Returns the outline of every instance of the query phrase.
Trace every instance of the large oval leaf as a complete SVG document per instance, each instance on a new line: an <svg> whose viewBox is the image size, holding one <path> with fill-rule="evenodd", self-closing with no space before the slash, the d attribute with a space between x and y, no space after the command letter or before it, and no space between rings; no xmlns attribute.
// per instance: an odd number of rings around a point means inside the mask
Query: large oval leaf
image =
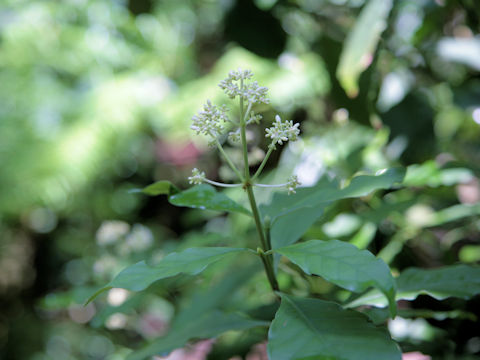
<svg viewBox="0 0 480 360"><path fill-rule="evenodd" d="M367 250L360 250L353 245L348 243L336 240L325 241L319 240L311 240L309 241L274 250L285 256L291 261L300 267L305 273L310 274L318 275L339 286L354 292L362 292L366 290L370 287L378 288L387 298L390 306L390 313L394 317L396 313L396 308L395 295L396 289L395 282L388 267L381 259L377 258Z"/></svg>
<svg viewBox="0 0 480 360"><path fill-rule="evenodd" d="M387 331L372 324L365 315L355 311L342 309L338 304L320 300L294 297L283 294L280 307L272 323L269 331L268 354L270 360L320 359L341 360L401 360L401 354L397 346L391 339Z"/></svg>
<svg viewBox="0 0 480 360"><path fill-rule="evenodd" d="M206 184L200 184L202 185L197 185L189 189L175 194L169 197L169 202L174 205L179 206L220 211L235 212L251 215L251 212L222 193L216 191L214 187Z"/></svg>
<svg viewBox="0 0 480 360"><path fill-rule="evenodd" d="M397 284L398 290L396 296L396 300L412 300L422 294L432 296L438 300L442 300L451 297L456 297L464 299L468 299L480 293L480 267L475 267L462 264L434 269L428 269L410 268L401 273L397 280ZM385 306L385 302L382 296L377 291L374 290L348 304L349 307L364 305Z"/></svg>
<svg viewBox="0 0 480 360"><path fill-rule="evenodd" d="M397 280L399 290L403 299L411 299L415 298L420 294L426 294L439 299L444 299L448 297L456 297L466 299L480 293L480 267L474 267L462 264L436 269L428 269L410 268L404 271Z"/></svg>
<svg viewBox="0 0 480 360"><path fill-rule="evenodd" d="M269 326L268 322L256 320L238 313L226 313L220 309L224 307L229 308L237 290L241 288L257 272L261 270L261 264L255 259L250 259L254 262L242 263L246 266L239 269L232 267L224 274L220 280L201 288L197 289L191 293L187 301L182 301L170 326L169 332L165 336L154 339L148 344L128 355L127 360L138 360L148 358L155 354L167 354L174 349L184 346L190 339L207 338L214 337L228 330L243 330L257 326Z"/></svg>
<svg viewBox="0 0 480 360"><path fill-rule="evenodd" d="M216 191L215 188L207 184L200 184L184 191L179 189L169 181L164 180L156 182L142 189L132 189L131 192L136 193L143 193L150 196L165 195L167 196L169 201L172 205L220 211L235 212L251 215L251 212L222 193Z"/></svg>
<svg viewBox="0 0 480 360"><path fill-rule="evenodd" d="M247 251L247 249L239 248L217 247L201 247L199 248L190 248L181 252L175 252L168 255L156 266L149 265L144 261L139 262L122 270L108 285L98 291L88 299L87 303L91 301L102 292L112 288L122 288L134 291L140 291L145 289L153 283L158 280L174 276L181 273L195 275L201 272L209 265L217 261L226 255L231 253Z"/></svg>
<svg viewBox="0 0 480 360"><path fill-rule="evenodd" d="M355 97L358 92L358 79L363 71L370 65L381 34L387 25L386 21L392 7L392 0L371 0L367 2L353 28L348 35L341 54L337 71L337 77L340 83L346 92L350 97Z"/></svg>
<svg viewBox="0 0 480 360"><path fill-rule="evenodd" d="M263 217L268 215L271 219L271 231L272 247L276 248L289 245L296 241L323 215L324 209L334 201L347 198L352 198L365 196L374 191L380 189L386 189L402 181L405 175L405 169L401 168L392 168L381 172L376 175L361 175L353 178L348 186L340 188L338 182L323 178L314 187L302 188L298 189L296 194L288 196L287 194L279 193L275 194L270 204L261 206L260 209Z"/></svg>

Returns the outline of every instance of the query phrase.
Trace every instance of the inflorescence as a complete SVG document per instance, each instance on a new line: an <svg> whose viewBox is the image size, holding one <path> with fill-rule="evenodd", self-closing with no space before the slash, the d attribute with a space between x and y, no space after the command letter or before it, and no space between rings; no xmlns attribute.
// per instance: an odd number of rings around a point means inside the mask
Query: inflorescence
<svg viewBox="0 0 480 360"><path fill-rule="evenodd" d="M271 137L272 141L269 147L275 147L276 144L283 145L283 142L287 142L287 140L296 141L300 132L298 123L294 124L291 120L282 121L279 115L276 115L275 120L272 127L266 129L266 137Z"/></svg>
<svg viewBox="0 0 480 360"><path fill-rule="evenodd" d="M217 146L229 165L243 182L245 180L239 171L222 148L219 138L226 134L230 141L236 143L246 141L244 135L242 141L242 128L244 132L246 126L254 123L258 124L263 117L252 110L252 106L258 104L269 104L270 100L267 97L268 87L259 86L258 81L252 81L253 73L249 70L238 69L237 71L230 71L226 79L220 81L219 86L230 99L240 99L240 110L241 118L237 121L230 120L227 115L228 109L225 105L217 107L209 100L198 114L192 117L191 129L198 134L203 134L211 138L209 143ZM270 138L271 142L268 146L268 151L252 180L258 177L272 151L276 149L276 145L283 145L286 141L296 141L300 132L299 125L291 120L282 120L280 116L276 115L275 120L271 127L266 129L265 137ZM222 184L206 179L205 173L195 168L188 179L191 184L200 184L204 182L226 187L239 186L243 184ZM295 189L300 185L297 176L292 176L286 184L268 185L255 183L251 185L266 187L286 187L289 194L295 193ZM247 147L242 143L245 153Z"/></svg>

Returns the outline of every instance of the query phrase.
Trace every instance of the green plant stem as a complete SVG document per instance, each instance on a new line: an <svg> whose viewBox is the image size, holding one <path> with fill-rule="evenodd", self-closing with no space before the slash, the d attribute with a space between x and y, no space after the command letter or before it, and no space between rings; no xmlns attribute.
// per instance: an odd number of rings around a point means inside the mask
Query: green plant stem
<svg viewBox="0 0 480 360"><path fill-rule="evenodd" d="M274 266L273 265L274 260L273 255L273 253L271 241L271 231L270 233L271 225L271 220L269 216L264 217L264 226L266 238L267 248L267 250L264 255L265 255L267 259L270 263L270 267L274 275L275 281L276 282ZM278 288L278 283L277 286Z"/></svg>
<svg viewBox="0 0 480 360"><path fill-rule="evenodd" d="M264 227L266 236L267 246L268 247L267 251L271 251L272 250L271 239L270 226L271 228L271 220L269 216L266 216L264 219ZM271 254L266 254L269 255Z"/></svg>
<svg viewBox="0 0 480 360"><path fill-rule="evenodd" d="M253 103L249 102L247 109L243 117L243 121L244 121L246 125L247 123L247 118L251 110L252 104Z"/></svg>
<svg viewBox="0 0 480 360"><path fill-rule="evenodd" d="M218 139L215 139L217 147L223 156L227 163L230 167L235 173L242 182L244 179L240 172L233 163L229 157L224 150Z"/></svg>
<svg viewBox="0 0 480 360"><path fill-rule="evenodd" d="M269 149L267 152L267 153L259 167L254 175L253 174L252 180L255 180L261 173L269 158L274 149L272 148L274 147L269 147Z"/></svg>
<svg viewBox="0 0 480 360"><path fill-rule="evenodd" d="M246 123L244 113L244 111L243 96L240 96L240 128L242 148L244 164L244 178L246 183L249 183L250 177L248 158L248 150L246 138ZM243 79L241 79L241 90L243 90Z"/></svg>
<svg viewBox="0 0 480 360"><path fill-rule="evenodd" d="M270 250L268 247L263 228L260 218L254 195L253 190L251 185L247 185L246 188L247 193L251 207L251 208L255 222L256 227L259 235L261 246L261 250L266 251Z"/></svg>
<svg viewBox="0 0 480 360"><path fill-rule="evenodd" d="M248 182L250 181L250 177L248 159L248 150L246 140L246 126L244 122L243 121L240 127L241 133L241 137L244 162L244 179L247 183Z"/></svg>
<svg viewBox="0 0 480 360"><path fill-rule="evenodd" d="M267 277L269 281L271 287L274 292L279 291L279 287L274 273L272 264L268 256L262 252L259 254L263 264L266 271Z"/></svg>
<svg viewBox="0 0 480 360"><path fill-rule="evenodd" d="M279 289L278 284L276 280L271 257L264 254L264 252L270 250L267 243L264 230L262 225L251 182L248 161L248 151L246 137L246 121L244 111L243 97L240 95L240 127L244 164L244 187L247 193L255 223L261 244L261 250L259 253L267 275L270 284L273 291L278 291ZM243 91L243 78L241 81L241 88ZM249 103L248 109L252 108L250 103Z"/></svg>

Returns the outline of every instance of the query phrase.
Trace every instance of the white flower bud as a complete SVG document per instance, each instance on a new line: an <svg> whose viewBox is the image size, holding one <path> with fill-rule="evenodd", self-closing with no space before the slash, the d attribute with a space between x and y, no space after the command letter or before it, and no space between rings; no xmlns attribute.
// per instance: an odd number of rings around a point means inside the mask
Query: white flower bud
<svg viewBox="0 0 480 360"><path fill-rule="evenodd" d="M229 98L233 99L238 96L242 96L244 100L252 104L269 103L269 99L266 97L268 88L259 86L257 80L250 83L246 81L252 78L253 74L250 70L245 70L239 69L236 71L230 71L226 79L222 80L219 84L219 86ZM243 81L243 88L241 88L239 84Z"/></svg>
<svg viewBox="0 0 480 360"><path fill-rule="evenodd" d="M298 177L296 175L292 175L289 179L287 184L286 186L288 191L288 195L297 193L296 192L296 188L302 184L298 181Z"/></svg>
<svg viewBox="0 0 480 360"><path fill-rule="evenodd" d="M188 180L190 184L202 184L205 180L206 177L205 172L201 172L196 168L195 167L192 171L192 176L188 177Z"/></svg>
<svg viewBox="0 0 480 360"><path fill-rule="evenodd" d="M191 125L191 129L197 132L197 134L203 133L203 134L215 137L224 130L224 124L228 119L226 112L229 110L224 106L217 108L217 106L213 105L210 100L207 100L207 104L204 105L204 109L196 115L192 117L193 124Z"/></svg>
<svg viewBox="0 0 480 360"><path fill-rule="evenodd" d="M294 124L293 125L293 121L289 120L282 121L279 115L276 115L275 120L272 127L266 129L266 137L270 137L272 140L270 147L274 148L276 144L284 145L282 143L289 140L293 141L297 140L300 132L298 123Z"/></svg>
<svg viewBox="0 0 480 360"><path fill-rule="evenodd" d="M241 138L240 131L240 129L238 129L235 131L229 132L228 137L228 139L232 142L236 143L240 142Z"/></svg>

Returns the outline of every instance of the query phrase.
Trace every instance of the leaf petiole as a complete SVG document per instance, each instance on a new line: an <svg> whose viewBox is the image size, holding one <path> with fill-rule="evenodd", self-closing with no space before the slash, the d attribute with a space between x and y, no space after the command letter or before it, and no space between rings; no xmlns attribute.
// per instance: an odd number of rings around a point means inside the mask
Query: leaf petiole
<svg viewBox="0 0 480 360"><path fill-rule="evenodd" d="M217 147L229 166L235 173L241 181L244 181L244 179L240 172L237 168L233 163L228 155L224 150L218 139L215 139L215 144L216 142Z"/></svg>
<svg viewBox="0 0 480 360"><path fill-rule="evenodd" d="M259 167L255 173L252 178L252 180L254 180L260 175L268 160L270 156L274 149L273 147L269 147L268 151Z"/></svg>

